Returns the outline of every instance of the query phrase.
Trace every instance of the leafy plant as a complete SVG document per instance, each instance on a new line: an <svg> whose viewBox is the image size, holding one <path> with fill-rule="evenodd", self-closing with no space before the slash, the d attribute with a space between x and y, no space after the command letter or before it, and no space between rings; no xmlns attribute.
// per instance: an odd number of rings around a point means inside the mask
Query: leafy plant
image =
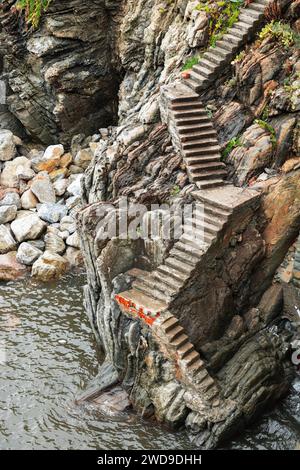
<svg viewBox="0 0 300 470"><path fill-rule="evenodd" d="M225 148L222 153L223 160L224 159L226 159L233 149L239 147L243 146L240 137L234 137L228 142Z"/></svg>
<svg viewBox="0 0 300 470"><path fill-rule="evenodd" d="M271 137L271 142L274 148L277 144L276 130L268 123L265 121L261 119L256 119L255 122L257 124L263 129L270 133Z"/></svg>
<svg viewBox="0 0 300 470"><path fill-rule="evenodd" d="M24 13L27 24L30 24L33 28L37 28L40 22L42 14L47 10L52 0L18 0L16 5L16 9L21 12Z"/></svg>
<svg viewBox="0 0 300 470"><path fill-rule="evenodd" d="M293 45L300 45L300 35L294 31L289 25L280 21L272 21L263 28L259 34L259 39L263 40L269 37L271 37L275 39L279 42L285 47L289 47Z"/></svg>
<svg viewBox="0 0 300 470"><path fill-rule="evenodd" d="M202 2L199 3L196 8L200 11L204 11L210 16L209 23L210 46L215 47L218 40L221 40L223 36L238 20L240 12L240 8L245 4L245 0L234 0L224 1L223 0L209 4Z"/></svg>
<svg viewBox="0 0 300 470"><path fill-rule="evenodd" d="M180 187L178 185L174 185L170 192L171 197L176 197L180 192Z"/></svg>
<svg viewBox="0 0 300 470"><path fill-rule="evenodd" d="M193 66L198 64L200 59L200 57L198 56L194 56L189 58L182 68L182 71L185 71L191 69Z"/></svg>

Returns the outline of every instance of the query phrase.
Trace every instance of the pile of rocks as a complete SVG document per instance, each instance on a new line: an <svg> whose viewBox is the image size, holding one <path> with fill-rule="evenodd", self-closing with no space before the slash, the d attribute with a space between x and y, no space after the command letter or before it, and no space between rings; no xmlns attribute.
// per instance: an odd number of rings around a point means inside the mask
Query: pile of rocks
<svg viewBox="0 0 300 470"><path fill-rule="evenodd" d="M71 267L82 265L79 239L76 229L76 212L80 209L81 197L81 178L92 156L88 149L81 150L77 145L73 146L75 153L65 153L63 145L52 145L43 150L26 145L9 130L0 130L0 280L12 280L24 274L30 270L33 277L43 281L47 281L57 278Z"/></svg>

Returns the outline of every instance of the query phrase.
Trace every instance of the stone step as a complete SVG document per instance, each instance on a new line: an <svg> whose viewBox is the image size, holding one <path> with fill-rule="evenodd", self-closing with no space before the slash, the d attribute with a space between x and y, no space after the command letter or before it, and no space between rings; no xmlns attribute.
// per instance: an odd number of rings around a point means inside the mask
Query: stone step
<svg viewBox="0 0 300 470"><path fill-rule="evenodd" d="M176 250L188 255L194 259L195 259L195 264L199 261L202 256L204 252L203 244L199 241L197 244L197 241L193 242L184 238L183 234L179 241L176 245ZM203 237L205 240L205 235Z"/></svg>
<svg viewBox="0 0 300 470"><path fill-rule="evenodd" d="M208 131L213 130L213 127L211 122L209 122L201 125L201 129L200 127L199 129L194 131L192 130L188 133L181 135L181 140L183 143L194 140L199 141L202 143L203 139L204 133ZM202 137L202 142L201 140Z"/></svg>
<svg viewBox="0 0 300 470"><path fill-rule="evenodd" d="M193 345L191 345L193 344L189 342L178 348L177 352L180 359L184 359L186 357L192 352L195 350Z"/></svg>
<svg viewBox="0 0 300 470"><path fill-rule="evenodd" d="M194 211L193 216L192 218L186 218L185 221L187 224L192 223L197 226L198 222L199 221L203 221L208 223L221 229L227 221L228 220L228 216L223 216L216 213L212 212L204 206L204 211Z"/></svg>
<svg viewBox="0 0 300 470"><path fill-rule="evenodd" d="M204 365L203 361L199 358L199 360L197 361L191 366L188 368L189 375L190 374L194 377L198 377L202 376L203 377L202 381L203 380L209 375L207 371L204 367Z"/></svg>
<svg viewBox="0 0 300 470"><path fill-rule="evenodd" d="M172 295L176 289L176 287L166 286L168 285L162 285L163 279L158 280L152 275L150 276L138 278L136 281L133 282L132 287L139 290L144 290L149 288L151 293L152 289L153 290L156 294L159 290L158 294L167 295Z"/></svg>
<svg viewBox="0 0 300 470"><path fill-rule="evenodd" d="M209 130L212 126L211 120L207 117L204 117L200 123L186 125L182 125L178 126L178 132L179 134L184 136L184 138L187 133L189 135L194 134L200 132L208 128Z"/></svg>
<svg viewBox="0 0 300 470"><path fill-rule="evenodd" d="M202 115L207 115L207 114L206 110L200 107L198 108L195 107L194 109L184 109L180 111L173 111L175 119L198 118L196 117L198 117Z"/></svg>
<svg viewBox="0 0 300 470"><path fill-rule="evenodd" d="M197 222L196 227L192 224L193 220L194 219L188 219L188 224L185 231L185 235L191 233L197 233L201 234L202 233L216 235L220 230L220 228L214 224L210 224L210 223L203 220L199 220L198 218Z"/></svg>
<svg viewBox="0 0 300 470"><path fill-rule="evenodd" d="M162 292L158 287L154 287L149 284L149 283L145 282L145 279L141 278L133 282L132 287L133 289L142 293L150 297L153 297L154 299L166 302L167 300L167 292Z"/></svg>
<svg viewBox="0 0 300 470"><path fill-rule="evenodd" d="M196 155L193 157L185 157L185 161L186 161L188 165L206 164L210 163L217 164L221 162L221 158L220 154L214 154L210 155L206 155L208 156L200 155Z"/></svg>
<svg viewBox="0 0 300 470"><path fill-rule="evenodd" d="M165 274L166 275L162 276L161 273L162 272L154 271L153 275L156 281L156 282L161 283L166 285L166 288L171 288L176 290L176 288L180 288L182 285L182 281L179 281L170 276ZM160 287L165 287L163 286L162 286Z"/></svg>
<svg viewBox="0 0 300 470"><path fill-rule="evenodd" d="M233 53L237 51L239 47L239 42L235 43L234 41L222 40L216 42L216 46L227 51L231 53Z"/></svg>
<svg viewBox="0 0 300 470"><path fill-rule="evenodd" d="M245 28L242 26L239 27L239 23L236 23L233 27L229 29L227 33L223 36L223 39L227 39L228 36L232 37L233 42L238 43L236 44L241 44L242 41L246 39L249 33L249 27Z"/></svg>
<svg viewBox="0 0 300 470"><path fill-rule="evenodd" d="M209 119L207 115L200 116L196 115L196 116L187 117L183 118L182 117L178 118L175 119L176 124L179 128L192 125L201 124L202 122L206 122Z"/></svg>
<svg viewBox="0 0 300 470"><path fill-rule="evenodd" d="M166 276L167 275L173 278L179 282L183 283L188 279L189 275L190 274L184 273L183 273L177 270L163 264L164 265L160 265L157 269L157 271L161 273L162 276Z"/></svg>
<svg viewBox="0 0 300 470"><path fill-rule="evenodd" d="M211 162L201 163L201 158L198 162L193 160L189 163L189 167L191 171L196 172L200 172L204 171L213 170L225 169L227 167L226 166L223 162L219 161Z"/></svg>
<svg viewBox="0 0 300 470"><path fill-rule="evenodd" d="M190 172L195 179L196 177L198 181L202 180L206 180L222 178L226 178L227 174L227 170L222 169L216 170L208 170L210 169L205 170L201 169L202 170L195 170L194 167L189 167Z"/></svg>
<svg viewBox="0 0 300 470"><path fill-rule="evenodd" d="M186 80L188 84L191 88L195 89L195 92L200 87L204 85L208 85L210 84L210 80L209 80L205 77L200 77L200 75L192 72L190 74L190 78L187 80Z"/></svg>
<svg viewBox="0 0 300 470"><path fill-rule="evenodd" d="M161 326L164 332L166 333L170 332L173 328L179 325L179 322L177 318L173 316L170 317L170 318L163 323L162 324Z"/></svg>
<svg viewBox="0 0 300 470"><path fill-rule="evenodd" d="M248 8L256 10L261 13L264 13L266 8L266 4L255 3L251 3L253 4L250 4Z"/></svg>
<svg viewBox="0 0 300 470"><path fill-rule="evenodd" d="M174 247L171 251L172 257L174 257L180 261L190 265L190 266L194 268L197 264L198 263L201 256L192 254L194 255L188 254L184 249L183 251L179 249ZM183 245L179 245L179 248L185 247L185 245L181 244Z"/></svg>
<svg viewBox="0 0 300 470"><path fill-rule="evenodd" d="M181 95L179 98L179 96L171 98L170 101L173 104L171 105L185 104L190 103L194 103L199 101L199 97L191 92L187 92L187 94Z"/></svg>
<svg viewBox="0 0 300 470"><path fill-rule="evenodd" d="M209 141L213 139L213 140L217 140L217 144L218 143L217 134L215 130L211 124L211 127L207 128L202 128L202 130L196 133L198 134L199 140L201 143L206 141L207 140Z"/></svg>
<svg viewBox="0 0 300 470"><path fill-rule="evenodd" d="M182 144L184 150L195 149L197 149L198 156L202 155L211 154L217 154L221 151L221 147L217 145L211 145L204 146L202 145L202 141L198 139L193 140L192 138L191 140L187 141Z"/></svg>
<svg viewBox="0 0 300 470"><path fill-rule="evenodd" d="M186 217L185 220L188 224L192 221L194 225L202 221L206 222L217 227L222 228L228 220L229 215L224 213L226 212L220 214L221 211L209 206L206 204L200 207L193 211L192 217Z"/></svg>
<svg viewBox="0 0 300 470"><path fill-rule="evenodd" d="M211 47L203 56L205 59L210 61L214 63L219 67L222 65L224 65L226 62L226 58L220 56L213 53L213 49Z"/></svg>
<svg viewBox="0 0 300 470"><path fill-rule="evenodd" d="M174 256L169 256L171 257L166 258L165 263L166 266L169 267L168 266L173 269L176 269L186 275L190 276L192 271L194 267L187 263L183 260L183 261L173 257Z"/></svg>
<svg viewBox="0 0 300 470"><path fill-rule="evenodd" d="M249 24L245 23L241 21L239 21L233 25L232 28L229 29L228 33L231 34L233 30L238 30L245 36L250 33L248 32L251 31L251 26L249 29Z"/></svg>
<svg viewBox="0 0 300 470"><path fill-rule="evenodd" d="M242 43L243 43L242 39L238 37L238 32L236 35L235 31L229 33L227 33L225 38L224 36L224 38L228 41L240 41L240 46L242 41Z"/></svg>
<svg viewBox="0 0 300 470"><path fill-rule="evenodd" d="M209 52L214 54L215 55L219 56L227 60L230 56L231 54L224 50L219 48L220 47L211 47L210 49L209 47Z"/></svg>
<svg viewBox="0 0 300 470"><path fill-rule="evenodd" d="M196 181L196 184L199 189L210 189L225 185L224 184L224 180L222 179L218 179L214 180L207 180Z"/></svg>
<svg viewBox="0 0 300 470"><path fill-rule="evenodd" d="M202 66L201 60L198 65L193 66L193 68L192 70L193 74L199 75L201 80L204 76L207 79L212 79L215 74L215 71L212 70L207 68L203 65Z"/></svg>
<svg viewBox="0 0 300 470"><path fill-rule="evenodd" d="M200 252L201 250L202 254L204 254L212 243L215 238L210 234L202 232L203 233L198 235L196 234L192 230L190 234L186 232L181 238L183 244L190 247L190 251L186 250L185 251L193 254L195 252Z"/></svg>
<svg viewBox="0 0 300 470"><path fill-rule="evenodd" d="M251 15L245 14L247 13L243 13L238 17L240 18L238 19L247 24L249 24L250 28L251 26L253 27L260 22L261 18L261 16L255 18Z"/></svg>
<svg viewBox="0 0 300 470"><path fill-rule="evenodd" d="M194 350L185 356L184 361L186 365L186 367L190 367L198 361L201 360L200 357L199 353L195 350Z"/></svg>
<svg viewBox="0 0 300 470"><path fill-rule="evenodd" d="M206 112L201 103L177 103L179 104L171 105L171 109L175 112L180 112L182 113L187 112L191 112L195 111L200 113L203 112L203 113Z"/></svg>
<svg viewBox="0 0 300 470"><path fill-rule="evenodd" d="M175 326L170 330L166 333L167 337L171 344L177 339L184 334L184 330L179 324Z"/></svg>
<svg viewBox="0 0 300 470"><path fill-rule="evenodd" d="M156 314L161 312L165 310L167 306L166 302L161 300L156 299L151 295L147 295L141 292L134 289L129 290L131 291L126 291L119 294L116 297L117 302L126 310L130 313L132 308L135 308L138 312L141 308L145 314L151 313L155 316Z"/></svg>
<svg viewBox="0 0 300 470"><path fill-rule="evenodd" d="M254 18L255 19L260 19L264 16L261 10L259 12L257 9L253 8L252 7L253 4L250 4L243 12L244 14Z"/></svg>
<svg viewBox="0 0 300 470"><path fill-rule="evenodd" d="M198 62L202 65L200 66L203 66L209 69L214 72L215 71L218 69L218 66L212 62L203 58L201 58L200 62Z"/></svg>
<svg viewBox="0 0 300 470"><path fill-rule="evenodd" d="M171 345L177 350L189 342L189 339L187 335L183 333L177 338L171 342Z"/></svg>

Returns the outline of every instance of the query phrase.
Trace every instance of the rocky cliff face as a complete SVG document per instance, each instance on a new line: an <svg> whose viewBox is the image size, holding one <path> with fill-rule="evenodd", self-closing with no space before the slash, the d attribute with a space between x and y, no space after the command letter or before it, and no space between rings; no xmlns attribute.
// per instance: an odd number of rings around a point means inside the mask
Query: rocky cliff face
<svg viewBox="0 0 300 470"><path fill-rule="evenodd" d="M275 273L300 231L299 164L299 52L293 40L284 47L276 35L269 34L265 39L249 41L241 55L224 69L224 73L201 97L210 116L214 120L225 161L231 169L230 180L239 186L249 185L261 194L261 203L235 215L234 224L214 251L209 252L198 275L172 306L204 362L220 394L225 411L207 409L194 385L180 378L173 352L168 349L161 337L141 320L123 313L115 301L115 295L130 288L140 269L153 270L168 256L172 244L159 240L103 240L98 226L104 204L110 203L108 211L116 213L118 200L124 196L149 208L152 203L174 203L178 205L189 202L196 185L190 184L181 155L172 147L169 133L160 116L160 87L175 80L188 56L201 54L209 42L209 13L195 8L199 2L187 1L162 2L157 0L78 2L54 2L43 19L39 31L21 34L6 7L0 15L5 77L9 86L8 107L32 136L44 142L60 139L66 140L79 131L89 133L102 126L100 142L92 144L94 157L86 173L82 189L83 207L78 222L87 268L88 284L85 291L86 308L96 335L106 355L105 365L100 369L101 383L115 383L117 377L127 391L134 408L146 417L153 416L173 427L185 425L199 446L213 447L258 416L262 409L288 391L293 371L288 352L294 331L286 330L281 314L283 309L282 286L273 283ZM296 32L298 28L299 1L281 1L272 12L290 23ZM83 141L78 137L73 146ZM4 34L9 41L3 43Z"/></svg>

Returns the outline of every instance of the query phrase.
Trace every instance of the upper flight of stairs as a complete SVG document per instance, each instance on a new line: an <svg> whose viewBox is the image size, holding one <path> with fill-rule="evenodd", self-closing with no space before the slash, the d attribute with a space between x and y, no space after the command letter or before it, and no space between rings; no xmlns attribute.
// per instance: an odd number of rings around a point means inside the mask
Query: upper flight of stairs
<svg viewBox="0 0 300 470"><path fill-rule="evenodd" d="M228 66L236 54L247 41L255 32L262 23L265 17L264 12L271 0L255 0L247 6L241 9L238 22L235 23L222 38L221 40L217 41L215 47L211 47L204 54L198 64L193 67L190 73L190 78L184 81L187 85L197 92L200 92L209 86L224 71L224 66Z"/></svg>
<svg viewBox="0 0 300 470"><path fill-rule="evenodd" d="M176 82L173 86L168 88L165 92L169 105L169 127L172 126L173 130L173 135L177 133L177 147L180 151L183 157L190 180L195 183L199 189L206 189L223 185L227 175L226 166L221 160L221 148L219 144L216 131L213 126L213 124L200 100L199 95L180 82Z"/></svg>

